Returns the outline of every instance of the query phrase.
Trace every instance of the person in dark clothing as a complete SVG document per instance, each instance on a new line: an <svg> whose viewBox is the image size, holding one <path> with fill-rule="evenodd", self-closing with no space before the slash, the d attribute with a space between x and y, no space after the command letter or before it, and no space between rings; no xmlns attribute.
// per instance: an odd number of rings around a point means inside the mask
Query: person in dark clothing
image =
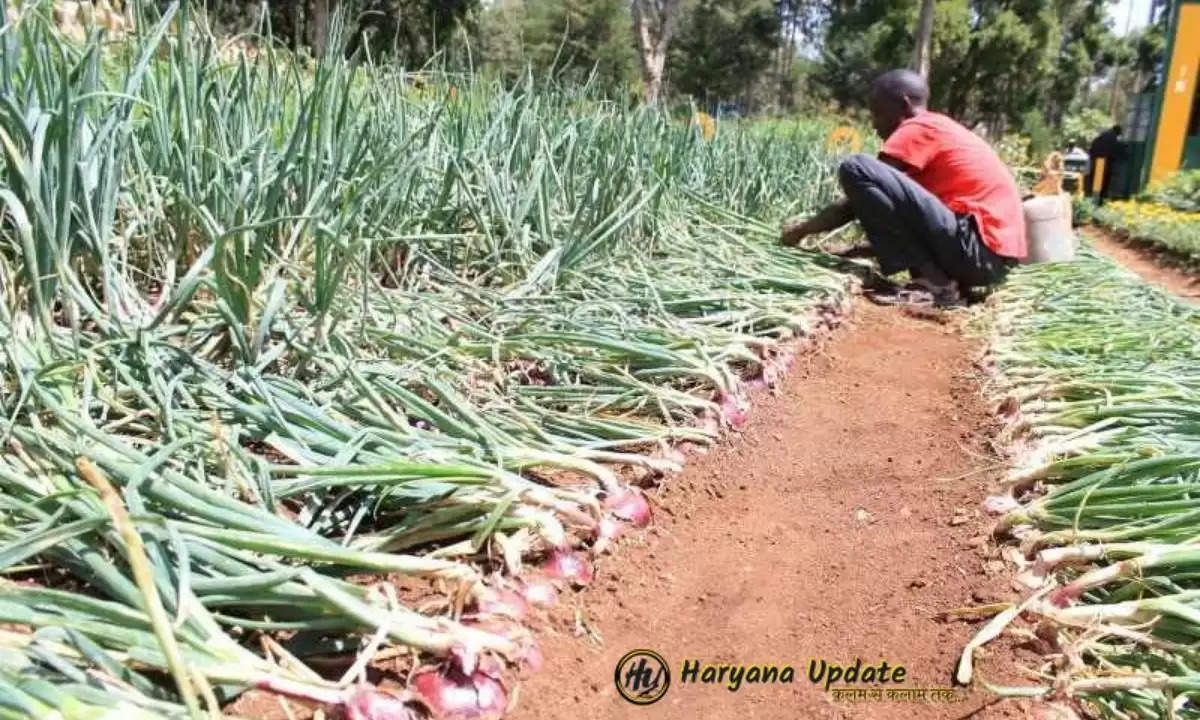
<svg viewBox="0 0 1200 720"><path fill-rule="evenodd" d="M1100 187L1097 197L1097 204L1102 205L1108 195L1112 176L1113 162L1118 158L1120 137L1123 130L1120 125L1115 125L1097 136L1092 142L1089 148L1089 169L1086 181L1086 192L1090 195L1093 191L1098 159L1104 158L1104 165L1100 182Z"/></svg>
<svg viewBox="0 0 1200 720"><path fill-rule="evenodd" d="M940 307L962 306L966 288L996 284L1028 252L1021 197L1012 174L985 141L949 117L927 110L928 86L921 76L907 70L893 70L879 77L873 85L869 104L875 129L885 141L879 156L853 155L840 164L837 178L846 197L806 220L782 227L781 242L792 246L808 235L829 231L858 219L884 276L907 270L914 282L902 289L889 284L868 296L885 303L933 304Z"/></svg>

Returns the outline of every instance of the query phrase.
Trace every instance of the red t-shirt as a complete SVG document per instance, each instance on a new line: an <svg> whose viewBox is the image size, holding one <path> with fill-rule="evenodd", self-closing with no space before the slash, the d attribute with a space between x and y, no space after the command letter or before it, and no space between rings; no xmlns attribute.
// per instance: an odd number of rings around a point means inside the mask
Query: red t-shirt
<svg viewBox="0 0 1200 720"><path fill-rule="evenodd" d="M1023 258L1028 254L1023 208L1018 188L1010 171L985 141L949 117L935 112L924 111L902 123L886 140L881 152L907 164L909 175L956 214L970 214L975 217L984 242L994 253L1011 258Z"/></svg>

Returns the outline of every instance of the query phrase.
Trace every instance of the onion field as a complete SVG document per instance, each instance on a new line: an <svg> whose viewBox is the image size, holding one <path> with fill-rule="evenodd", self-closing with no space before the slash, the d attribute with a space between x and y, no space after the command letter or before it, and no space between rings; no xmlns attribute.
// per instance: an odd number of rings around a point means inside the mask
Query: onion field
<svg viewBox="0 0 1200 720"><path fill-rule="evenodd" d="M596 561L621 537L652 522L646 492L745 422L754 394L769 391L849 308L857 285L845 262L820 251L780 247L778 220L812 212L837 196L833 120L691 121L529 76L513 87L470 74L411 72L332 54L314 63L270 48L232 53L177 2L121 40L63 36L44 4L1 5L9 18L0 40L0 718L198 718L232 714L250 689L299 700L350 720L502 716L514 695L513 677L544 662L529 617L592 579ZM1084 246L1074 262L1021 267L974 314L988 338L986 391L997 403L1012 464L1003 493L984 502L1026 593L1021 602L974 609L988 619L962 653L955 679L1006 696L1082 699L1100 717L1200 719L1200 312ZM982 648L1006 631L1041 640L1045 658L1027 686L995 686ZM1184 252L1194 244L1192 215L1151 216L1144 232ZM377 686L370 671L383 661L399 684Z"/></svg>
<svg viewBox="0 0 1200 720"><path fill-rule="evenodd" d="M526 84L509 91L470 77L413 75L329 57L309 69L268 51L231 61L175 6L129 44L69 43L56 33L45 9L25 12L0 32L0 208L0 434L0 717L184 717L217 710L255 686L340 709L350 718L408 717L414 698L363 685L365 665L382 653L409 659L410 684L427 706L464 701L485 712L503 708L505 668L538 661L536 646L519 621L528 604L551 602L557 586L587 581L593 556L626 527L646 524L650 509L636 483L679 467L682 447L702 447L744 420L749 391L774 384L799 344L847 303L849 283L826 256L776 247L777 218L810 210L833 195L832 166L821 122L757 129L722 123L711 142L693 125L602 101L588 92ZM355 661L338 679L314 672L306 658L339 654Z"/></svg>

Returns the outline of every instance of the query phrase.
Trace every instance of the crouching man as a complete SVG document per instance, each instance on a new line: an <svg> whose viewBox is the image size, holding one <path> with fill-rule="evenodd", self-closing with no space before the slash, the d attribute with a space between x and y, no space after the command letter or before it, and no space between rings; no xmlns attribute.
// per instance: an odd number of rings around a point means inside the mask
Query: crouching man
<svg viewBox="0 0 1200 720"><path fill-rule="evenodd" d="M902 288L890 283L868 294L878 302L928 304L950 308L965 304L964 293L970 288L998 284L1028 251L1021 197L1011 172L985 141L949 117L926 109L930 92L924 79L909 70L893 70L879 77L873 85L869 102L873 125L885 142L877 158L854 154L839 166L839 182L846 197L802 222L783 227L781 241L792 246L808 235L829 231L858 219L885 276L908 269L913 281Z"/></svg>

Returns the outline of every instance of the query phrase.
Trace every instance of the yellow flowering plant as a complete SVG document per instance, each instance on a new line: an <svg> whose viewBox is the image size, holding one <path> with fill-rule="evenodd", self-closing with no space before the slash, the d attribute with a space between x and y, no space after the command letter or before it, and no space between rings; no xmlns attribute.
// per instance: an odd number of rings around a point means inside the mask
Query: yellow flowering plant
<svg viewBox="0 0 1200 720"><path fill-rule="evenodd" d="M1193 260L1200 261L1200 213L1179 210L1162 203L1131 201L1110 201L1096 210L1094 217L1098 223L1134 238L1151 242Z"/></svg>
<svg viewBox="0 0 1200 720"><path fill-rule="evenodd" d="M827 138L826 145L831 152L850 153L860 153L864 144L861 135L853 126L841 125L832 130Z"/></svg>
<svg viewBox="0 0 1200 720"><path fill-rule="evenodd" d="M716 120L706 112L698 111L694 117L694 123L698 126L702 138L707 141L713 140L716 136Z"/></svg>

